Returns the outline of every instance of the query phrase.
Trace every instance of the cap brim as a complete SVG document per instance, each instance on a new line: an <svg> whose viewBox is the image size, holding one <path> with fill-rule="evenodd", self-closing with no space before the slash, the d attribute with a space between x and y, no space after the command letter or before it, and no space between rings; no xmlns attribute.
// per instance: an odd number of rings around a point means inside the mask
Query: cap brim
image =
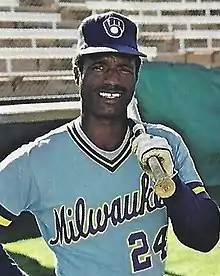
<svg viewBox="0 0 220 276"><path fill-rule="evenodd" d="M89 47L84 49L80 49L80 50L78 53L78 55L84 55L98 53L108 53L115 52L120 53L127 54L144 57L147 57L147 55L131 47L127 46L120 45L116 45L112 46L111 44L111 47Z"/></svg>

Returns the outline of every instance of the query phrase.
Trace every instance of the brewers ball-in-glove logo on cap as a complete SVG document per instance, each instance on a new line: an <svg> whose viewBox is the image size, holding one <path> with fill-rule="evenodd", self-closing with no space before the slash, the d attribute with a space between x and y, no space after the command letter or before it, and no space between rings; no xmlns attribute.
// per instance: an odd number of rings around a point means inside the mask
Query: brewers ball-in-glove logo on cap
<svg viewBox="0 0 220 276"><path fill-rule="evenodd" d="M77 56L79 56L97 53L105 53L116 52L124 54L128 54L138 56L147 57L144 53L140 52L138 48L137 35L137 25L127 17L118 13L114 12L108 12L99 14L92 15L83 20L78 30L79 32L79 37L77 47Z"/></svg>
<svg viewBox="0 0 220 276"><path fill-rule="evenodd" d="M120 19L115 17L108 17L103 23L104 28L107 35L113 38L120 38L123 34L125 30L125 26L124 22Z"/></svg>

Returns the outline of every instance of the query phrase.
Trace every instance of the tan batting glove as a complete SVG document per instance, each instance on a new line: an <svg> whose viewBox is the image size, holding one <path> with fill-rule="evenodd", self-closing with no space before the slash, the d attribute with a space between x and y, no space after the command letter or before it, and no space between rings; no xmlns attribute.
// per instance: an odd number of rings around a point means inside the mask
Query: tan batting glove
<svg viewBox="0 0 220 276"><path fill-rule="evenodd" d="M148 161L150 157L154 156L158 158L158 160L164 171L169 177L172 177L174 173L174 166L171 155L171 148L166 139L156 136L151 135L144 133L142 133L132 141L132 152L136 154L139 162L143 170L152 178L154 178L150 167L149 166Z"/></svg>

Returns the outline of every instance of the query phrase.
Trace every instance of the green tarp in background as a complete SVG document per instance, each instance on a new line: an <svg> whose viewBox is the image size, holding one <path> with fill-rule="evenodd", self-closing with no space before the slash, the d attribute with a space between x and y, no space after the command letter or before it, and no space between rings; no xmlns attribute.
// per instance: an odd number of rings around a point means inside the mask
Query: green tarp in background
<svg viewBox="0 0 220 276"><path fill-rule="evenodd" d="M164 124L173 128L181 134L187 144L199 172L207 187L213 187L220 186L220 69L208 69L204 67L195 65L185 64L153 63L149 63L143 65L136 94L139 102L139 106L141 113L143 119L148 122L158 122Z"/></svg>

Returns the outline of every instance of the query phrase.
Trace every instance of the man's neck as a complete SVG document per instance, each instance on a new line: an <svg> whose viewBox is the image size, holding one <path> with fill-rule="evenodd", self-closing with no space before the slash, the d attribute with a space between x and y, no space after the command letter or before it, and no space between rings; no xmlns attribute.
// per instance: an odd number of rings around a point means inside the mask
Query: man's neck
<svg viewBox="0 0 220 276"><path fill-rule="evenodd" d="M92 142L94 144L101 149L109 151L112 151L118 148L122 143L125 137L127 130L128 126L128 122L127 118L115 119L103 119L95 117L90 116L89 119L82 117L82 126L81 124L82 129L86 135Z"/></svg>

